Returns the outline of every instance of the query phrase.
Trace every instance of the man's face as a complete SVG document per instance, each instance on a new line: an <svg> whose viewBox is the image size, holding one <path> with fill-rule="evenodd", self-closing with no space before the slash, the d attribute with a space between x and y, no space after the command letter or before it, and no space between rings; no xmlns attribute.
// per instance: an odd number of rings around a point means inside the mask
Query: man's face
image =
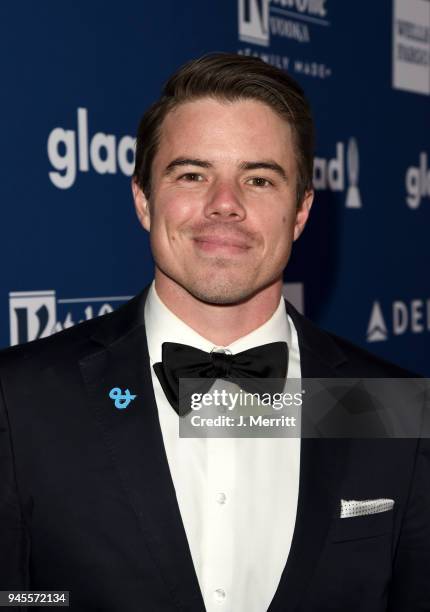
<svg viewBox="0 0 430 612"><path fill-rule="evenodd" d="M233 304L246 299L277 281L282 284L282 273L289 258L293 241L300 235L308 216L313 194L308 193L300 209L296 208L297 169L290 126L265 104L254 100L227 102L204 98L178 106L167 115L162 126L159 148L153 162L150 202L135 183L133 187L137 212L142 225L149 231L157 282L178 285L201 301L218 304Z"/></svg>

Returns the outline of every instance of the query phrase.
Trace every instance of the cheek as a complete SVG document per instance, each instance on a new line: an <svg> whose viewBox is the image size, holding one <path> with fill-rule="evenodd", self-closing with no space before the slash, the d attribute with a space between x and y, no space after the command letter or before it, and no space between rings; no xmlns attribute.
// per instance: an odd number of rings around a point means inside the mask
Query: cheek
<svg viewBox="0 0 430 612"><path fill-rule="evenodd" d="M182 194L164 194L162 198L159 194L154 201L153 214L151 222L151 240L152 250L158 254L158 257L177 257L176 249L182 249L187 230L190 226L195 216L195 208L189 198L187 198Z"/></svg>
<svg viewBox="0 0 430 612"><path fill-rule="evenodd" d="M265 239L267 252L272 252L272 257L279 258L284 258L286 253L290 251L292 240L293 242L294 222L294 218L286 212L283 215L279 216L275 219L271 220L270 224L267 224L264 230Z"/></svg>
<svg viewBox="0 0 430 612"><path fill-rule="evenodd" d="M185 224L191 219L195 211L192 199L184 194L165 194L162 196L156 198L154 209L154 221L157 227L163 226L171 231L173 231Z"/></svg>
<svg viewBox="0 0 430 612"><path fill-rule="evenodd" d="M265 222L265 232L268 237L272 236L274 241L278 241L282 238L287 238L292 232L294 227L295 219L294 214L289 211L286 211L281 214L274 215L270 217L271 218L266 217Z"/></svg>

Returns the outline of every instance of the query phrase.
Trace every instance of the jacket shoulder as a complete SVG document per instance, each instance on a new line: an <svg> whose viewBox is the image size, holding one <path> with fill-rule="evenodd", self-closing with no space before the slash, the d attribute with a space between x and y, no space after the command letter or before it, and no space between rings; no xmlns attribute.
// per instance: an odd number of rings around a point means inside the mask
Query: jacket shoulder
<svg viewBox="0 0 430 612"><path fill-rule="evenodd" d="M346 356L348 361L348 368L352 371L357 372L356 376L364 377L397 378L420 378L421 376L377 355L346 339L331 332L324 332L336 343Z"/></svg>
<svg viewBox="0 0 430 612"><path fill-rule="evenodd" d="M21 371L23 367L32 375L39 370L54 367L60 364L66 366L77 361L98 349L109 344L117 338L127 333L143 322L142 311L150 285L148 285L143 291L113 311L86 321L42 339L7 348L0 351L0 370Z"/></svg>
<svg viewBox="0 0 430 612"><path fill-rule="evenodd" d="M79 323L69 328L56 333L50 336L14 346L8 347L0 350L0 369L8 369L28 363L34 364L39 363L55 364L53 363L64 358L72 359L76 359L88 349L90 337L100 325L100 320L108 317L113 313L108 313L95 318Z"/></svg>
<svg viewBox="0 0 430 612"><path fill-rule="evenodd" d="M292 319L297 331L300 345L319 359L335 368L339 376L355 378L421 378L421 376L378 356L346 339L320 327L302 314L289 302L285 300L286 310Z"/></svg>

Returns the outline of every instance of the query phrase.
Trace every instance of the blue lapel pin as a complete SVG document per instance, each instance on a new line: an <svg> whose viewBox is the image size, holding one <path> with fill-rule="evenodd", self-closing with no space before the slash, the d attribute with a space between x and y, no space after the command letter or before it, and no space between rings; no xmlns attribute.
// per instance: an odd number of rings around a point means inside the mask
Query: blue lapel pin
<svg viewBox="0 0 430 612"><path fill-rule="evenodd" d="M117 409L123 409L127 408L131 401L135 399L137 395L132 395L128 389L125 390L123 395L120 388L114 386L109 393L109 397L114 400L114 404Z"/></svg>

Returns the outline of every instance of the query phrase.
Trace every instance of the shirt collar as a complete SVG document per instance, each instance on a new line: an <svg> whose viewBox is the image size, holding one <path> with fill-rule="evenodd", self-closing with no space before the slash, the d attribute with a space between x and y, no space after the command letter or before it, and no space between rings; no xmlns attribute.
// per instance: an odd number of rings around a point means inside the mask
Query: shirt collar
<svg viewBox="0 0 430 612"><path fill-rule="evenodd" d="M159 362L162 358L162 342L174 342L189 345L209 353L216 345L199 334L173 313L162 301L158 295L153 281L149 290L145 305L144 315L148 346L151 363ZM291 350L291 327L286 311L283 297L281 296L278 307L268 321L256 329L226 346L233 354L267 343L281 341L286 341Z"/></svg>

